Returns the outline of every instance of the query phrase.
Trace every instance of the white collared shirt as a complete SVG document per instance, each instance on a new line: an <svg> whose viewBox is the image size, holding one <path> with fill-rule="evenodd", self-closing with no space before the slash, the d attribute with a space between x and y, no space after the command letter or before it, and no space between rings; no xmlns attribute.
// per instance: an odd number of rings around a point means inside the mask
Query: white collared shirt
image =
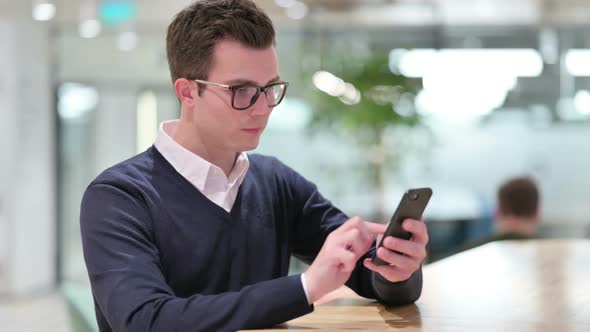
<svg viewBox="0 0 590 332"><path fill-rule="evenodd" d="M240 186L246 174L249 167L249 161L246 153L241 151L228 178L221 168L211 163L183 147L171 138L178 127L179 120L164 121L160 125L158 137L154 145L157 149L179 174L189 181L193 185L207 198L228 212L230 212L233 206Z"/></svg>

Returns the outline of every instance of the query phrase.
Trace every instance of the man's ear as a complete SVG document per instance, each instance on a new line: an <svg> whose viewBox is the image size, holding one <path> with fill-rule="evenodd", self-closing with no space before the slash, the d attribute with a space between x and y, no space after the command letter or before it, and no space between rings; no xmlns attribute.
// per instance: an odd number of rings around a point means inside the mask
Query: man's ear
<svg viewBox="0 0 590 332"><path fill-rule="evenodd" d="M174 89L176 94L182 105L184 105L188 107L192 107L195 103L195 98L198 98L197 92L194 88L196 84L194 81L183 78L178 78L174 83Z"/></svg>

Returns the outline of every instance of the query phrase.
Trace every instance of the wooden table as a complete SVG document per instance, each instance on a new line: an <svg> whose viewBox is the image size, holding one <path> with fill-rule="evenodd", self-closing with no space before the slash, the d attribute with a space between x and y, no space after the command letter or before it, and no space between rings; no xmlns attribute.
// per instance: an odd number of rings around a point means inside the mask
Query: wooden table
<svg viewBox="0 0 590 332"><path fill-rule="evenodd" d="M309 330L350 331L370 330L381 331L553 331L581 331L590 332L590 240L532 240L524 242L508 241L491 243L459 254L424 267L424 285L422 297L413 305L394 308L387 308L373 301L360 298L346 288L327 296L321 304L317 305L313 313L288 322L275 330L289 329L305 331Z"/></svg>

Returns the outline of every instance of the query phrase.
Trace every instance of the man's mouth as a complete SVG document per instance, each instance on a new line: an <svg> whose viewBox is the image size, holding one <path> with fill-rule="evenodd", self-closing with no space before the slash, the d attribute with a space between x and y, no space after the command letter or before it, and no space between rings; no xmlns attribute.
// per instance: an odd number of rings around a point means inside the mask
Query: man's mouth
<svg viewBox="0 0 590 332"><path fill-rule="evenodd" d="M263 128L245 128L247 129L242 129L242 131L252 134L260 134L258 133L262 132Z"/></svg>

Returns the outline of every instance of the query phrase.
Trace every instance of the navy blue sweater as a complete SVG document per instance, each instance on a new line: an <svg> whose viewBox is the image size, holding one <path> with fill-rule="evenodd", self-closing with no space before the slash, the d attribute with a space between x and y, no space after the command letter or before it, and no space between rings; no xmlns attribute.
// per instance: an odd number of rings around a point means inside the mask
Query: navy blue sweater
<svg viewBox="0 0 590 332"><path fill-rule="evenodd" d="M87 188L82 201L80 221L84 254L94 297L97 320L101 331L229 331L241 329L270 327L313 311L306 298L299 275L287 276L291 253L309 264L315 258L328 234L349 218L321 196L315 185L274 158L253 154L249 156L250 167L239 190L235 203L230 213L209 200L175 170L155 148L146 151L103 172ZM363 267L361 258L347 285L360 295L394 305L411 303L419 297L422 285L421 270L403 283L390 283ZM366 257L375 253L372 247Z"/></svg>

